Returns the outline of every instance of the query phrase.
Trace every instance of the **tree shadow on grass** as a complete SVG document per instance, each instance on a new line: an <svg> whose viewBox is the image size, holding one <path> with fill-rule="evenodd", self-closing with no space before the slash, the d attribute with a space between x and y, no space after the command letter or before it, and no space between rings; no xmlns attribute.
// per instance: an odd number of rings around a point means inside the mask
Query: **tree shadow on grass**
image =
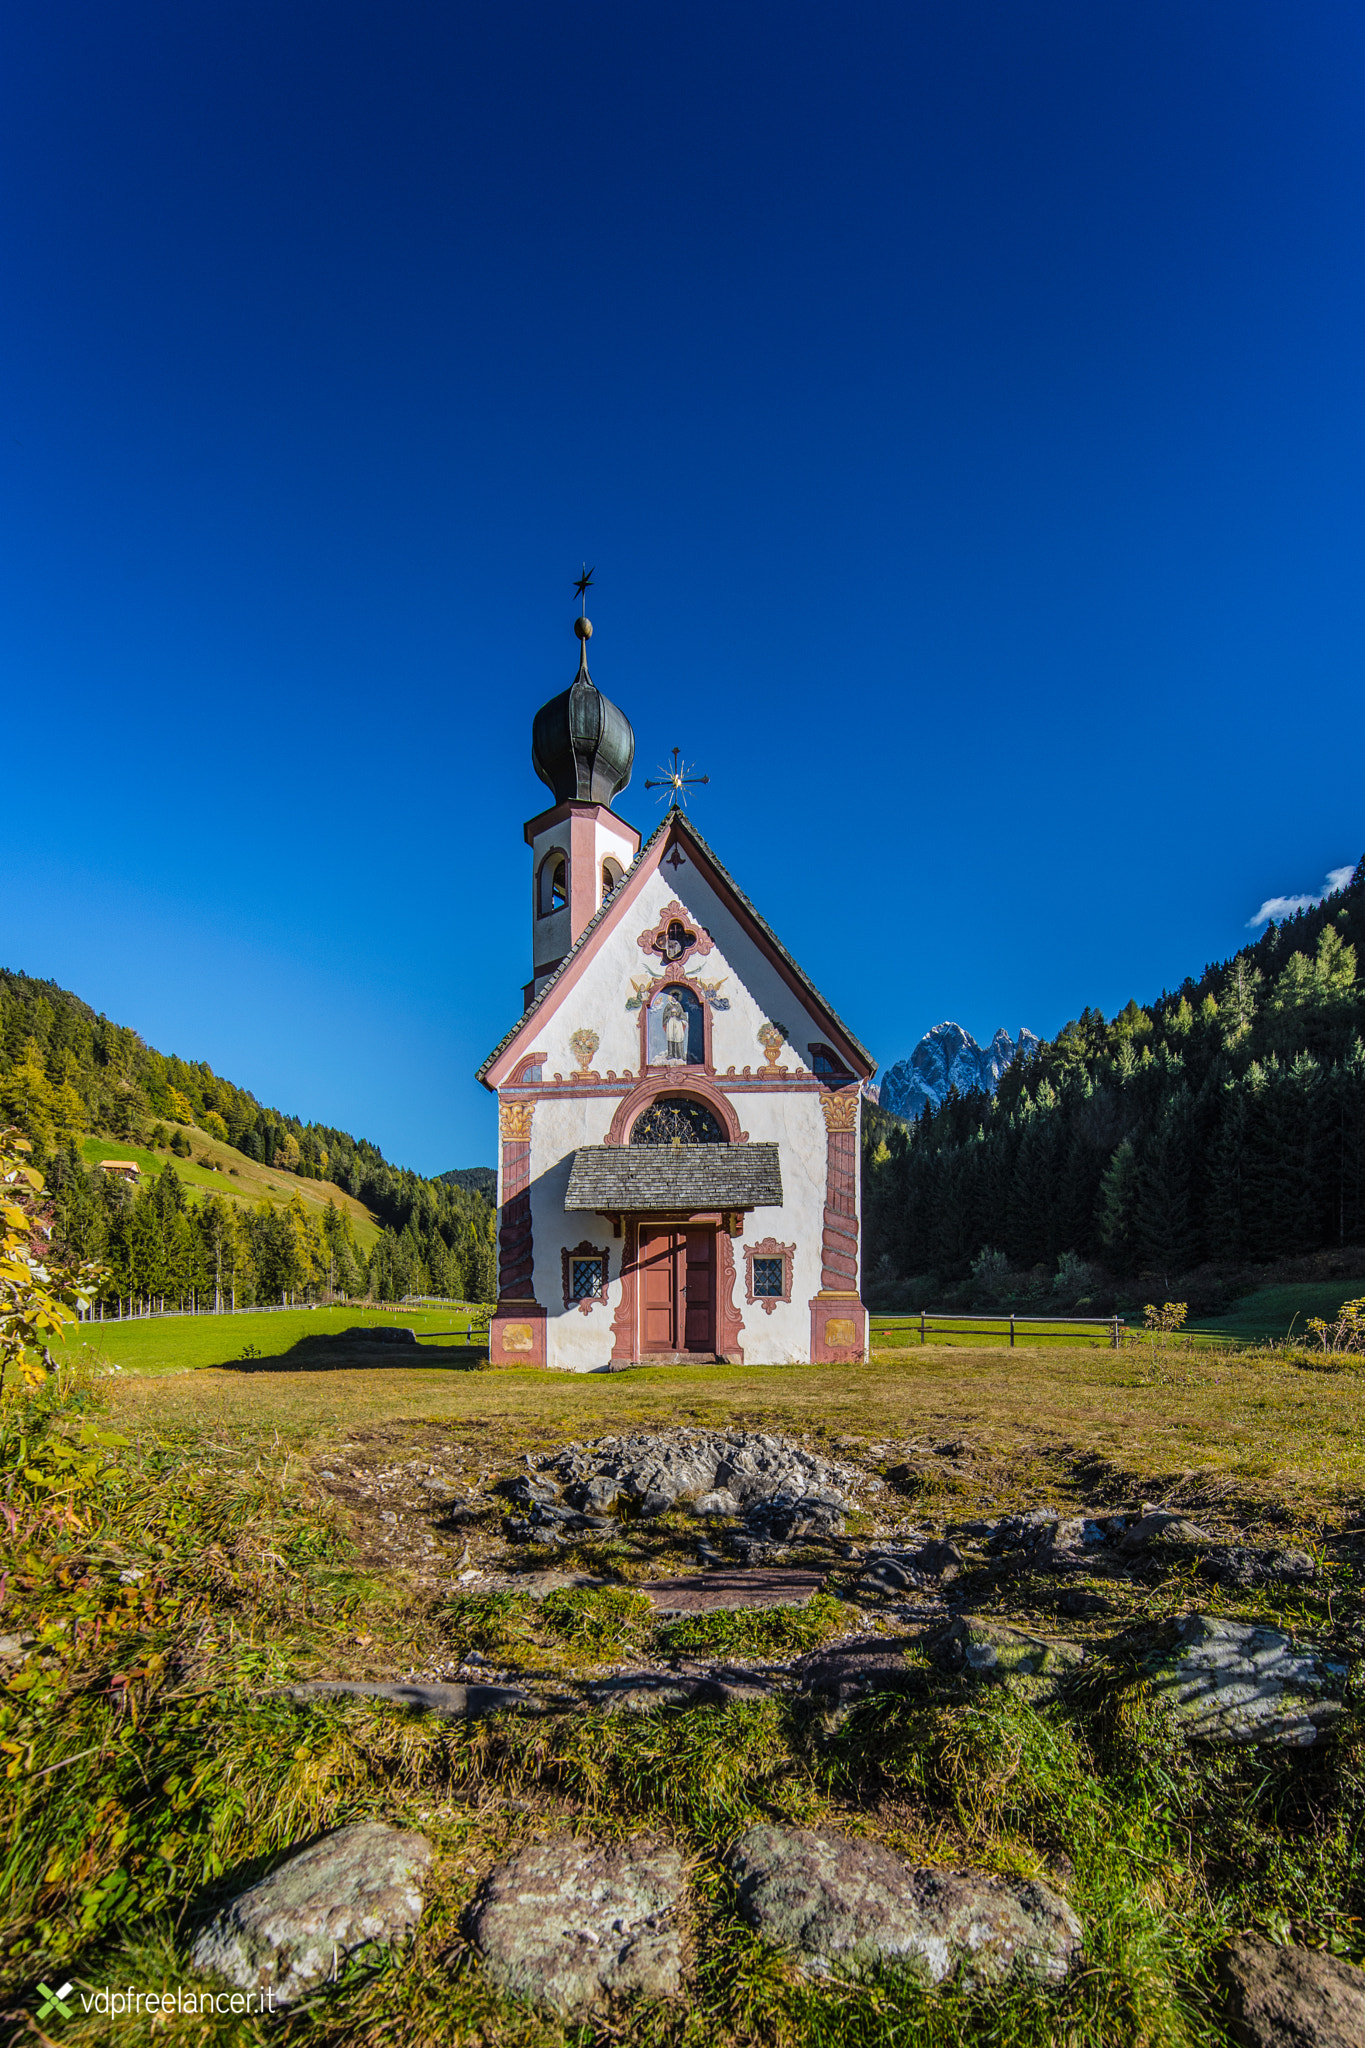
<svg viewBox="0 0 1365 2048"><path fill-rule="evenodd" d="M262 1356L246 1356L221 1362L213 1369L244 1374L284 1372L321 1372L354 1369L405 1368L474 1371L487 1369L489 1355L487 1344L463 1342L461 1333L433 1333L434 1341L410 1344L378 1338L371 1342L369 1330L357 1338L344 1335L304 1336L283 1353Z"/></svg>

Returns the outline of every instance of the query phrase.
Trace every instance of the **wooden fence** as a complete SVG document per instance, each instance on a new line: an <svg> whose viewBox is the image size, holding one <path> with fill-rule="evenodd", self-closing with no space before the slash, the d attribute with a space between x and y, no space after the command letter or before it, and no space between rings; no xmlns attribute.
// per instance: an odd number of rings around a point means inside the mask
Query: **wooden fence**
<svg viewBox="0 0 1365 2048"><path fill-rule="evenodd" d="M1072 1341L1072 1331L1088 1331L1105 1338L1113 1349L1121 1349L1127 1327L1126 1320L1116 1315L1105 1318L1028 1318L1011 1313L992 1318L938 1314L925 1310L918 1317L919 1341L923 1347L929 1336L938 1332L948 1336L1008 1337L1009 1347L1015 1347L1018 1332L1029 1342ZM911 1316L888 1319L896 1323L907 1325L913 1334L915 1318ZM874 1327L879 1318L871 1317Z"/></svg>

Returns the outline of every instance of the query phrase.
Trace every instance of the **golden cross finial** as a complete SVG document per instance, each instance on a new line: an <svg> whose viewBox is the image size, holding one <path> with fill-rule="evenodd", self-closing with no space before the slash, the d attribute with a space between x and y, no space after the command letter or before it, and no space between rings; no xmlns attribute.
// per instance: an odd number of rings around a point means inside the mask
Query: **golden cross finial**
<svg viewBox="0 0 1365 2048"><path fill-rule="evenodd" d="M665 766L660 768L658 779L646 780L645 789L666 789L672 792L669 802L669 808L686 807L686 792L689 787L709 783L709 775L689 775L681 761L681 750L676 746L671 750L673 758L671 769Z"/></svg>

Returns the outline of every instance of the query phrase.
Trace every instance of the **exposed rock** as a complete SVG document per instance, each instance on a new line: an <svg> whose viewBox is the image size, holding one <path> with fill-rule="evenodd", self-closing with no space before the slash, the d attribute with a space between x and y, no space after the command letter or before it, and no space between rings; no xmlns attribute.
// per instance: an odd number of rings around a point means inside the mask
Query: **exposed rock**
<svg viewBox="0 0 1365 2048"><path fill-rule="evenodd" d="M1015 1040L1002 1027L985 1048L979 1045L968 1031L954 1022L943 1022L927 1031L909 1056L889 1066L883 1073L879 1090L880 1105L894 1115L912 1121L928 1102L940 1108L953 1086L962 1097L977 1089L993 1096L1000 1077L1017 1054L1034 1050L1039 1042L1035 1034L1023 1028Z"/></svg>
<svg viewBox="0 0 1365 2048"><path fill-rule="evenodd" d="M395 1345L418 1347L418 1339L415 1331L407 1326L361 1325L349 1327L326 1340L367 1345Z"/></svg>
<svg viewBox="0 0 1365 2048"><path fill-rule="evenodd" d="M568 1487L566 1496L572 1506L582 1512L594 1515L608 1515L619 1499L620 1489L615 1480L603 1477L594 1477Z"/></svg>
<svg viewBox="0 0 1365 2048"><path fill-rule="evenodd" d="M694 1504L694 1512L700 1516L735 1517L740 1513L740 1504L735 1495L727 1489L718 1489L699 1497Z"/></svg>
<svg viewBox="0 0 1365 2048"><path fill-rule="evenodd" d="M1311 1746L1342 1712L1341 1699L1347 1673L1346 1664L1325 1657L1309 1644L1297 1645L1278 1629L1193 1613L1178 1623L1176 1648L1149 1661L1146 1674L1157 1695L1166 1702L1185 1739L1225 1743L1274 1743L1289 1746Z"/></svg>
<svg viewBox="0 0 1365 2048"><path fill-rule="evenodd" d="M682 1429L605 1439L590 1445L573 1445L545 1462L544 1469L568 1487L597 1480L610 1482L645 1513L659 1513L681 1501L725 1492L735 1501L734 1513L781 1496L787 1503L818 1503L836 1513L862 1476L852 1468L835 1466L788 1440L759 1432Z"/></svg>
<svg viewBox="0 0 1365 2048"><path fill-rule="evenodd" d="M1071 1642L1038 1636L1005 1624L962 1616L953 1621L936 1638L932 1647L936 1660L952 1670L995 1679L1061 1679L1085 1660L1085 1649Z"/></svg>
<svg viewBox="0 0 1365 2048"><path fill-rule="evenodd" d="M791 1667L804 1691L831 1696L843 1706L874 1692L903 1690L912 1682L919 1667L908 1657L909 1639L863 1639L809 1652Z"/></svg>
<svg viewBox="0 0 1365 2048"><path fill-rule="evenodd" d="M816 1496L795 1494L782 1490L767 1498L752 1504L746 1510L745 1519L747 1532L763 1541L790 1542L815 1537L827 1537L842 1534L845 1524L837 1502Z"/></svg>
<svg viewBox="0 0 1365 2048"><path fill-rule="evenodd" d="M622 1672L605 1679L588 1683L582 1690L590 1706L610 1712L652 1712L664 1707L693 1705L703 1698L712 1699L706 1679L700 1677L688 1678L657 1672L638 1673Z"/></svg>
<svg viewBox="0 0 1365 2048"><path fill-rule="evenodd" d="M662 1615L677 1615L748 1608L805 1605L823 1586L824 1575L821 1571L768 1569L741 1570L719 1569L692 1576L661 1579L642 1583L638 1588Z"/></svg>
<svg viewBox="0 0 1365 2048"><path fill-rule="evenodd" d="M1365 2039L1365 1971L1334 1956L1297 1947L1279 1947L1255 1934L1244 1937L1218 1959L1219 1976L1228 1994L1228 2008L1235 2038L1250 2048L1358 2048Z"/></svg>
<svg viewBox="0 0 1365 2048"><path fill-rule="evenodd" d="M423 1836L377 1823L362 1823L339 1830L295 1854L271 1874L238 1896L201 1932L192 1949L191 1962L196 1971L218 1974L242 1990L272 1990L275 2005L287 2005L334 1972L339 1958L370 1943L389 1944L412 1930L423 1910L423 1885L432 1861L432 1848Z"/></svg>
<svg viewBox="0 0 1365 2048"><path fill-rule="evenodd" d="M990 1550L997 1552L1023 1551L1034 1561L1061 1561L1083 1555L1085 1547L1104 1543L1104 1530L1092 1518L1053 1508L1040 1508L1021 1515L1002 1518L995 1526L990 1539Z"/></svg>
<svg viewBox="0 0 1365 2048"><path fill-rule="evenodd" d="M965 1560L960 1550L950 1541L930 1540L913 1553L909 1562L912 1570L923 1579L940 1580L955 1578L965 1567Z"/></svg>
<svg viewBox="0 0 1365 2048"><path fill-rule="evenodd" d="M1243 1546L1217 1545L1204 1552L1198 1560L1197 1569L1201 1577L1223 1585L1243 1589L1274 1583L1296 1584L1311 1581L1316 1573L1315 1561L1308 1552L1295 1549L1261 1550Z"/></svg>
<svg viewBox="0 0 1365 2048"><path fill-rule="evenodd" d="M933 1591L941 1581L951 1581L966 1567L962 1553L950 1542L933 1540L913 1548L879 1549L870 1553L860 1588L870 1593L893 1593L899 1591Z"/></svg>
<svg viewBox="0 0 1365 2048"><path fill-rule="evenodd" d="M1061 1982L1080 1949L1083 1929L1068 1904L1044 1883L1009 1880L975 1870L955 1871L911 1866L879 1843L818 1831L760 1824L747 1830L730 1858L744 1915L765 1940L793 1952L811 1972L861 1974L895 1961L936 1985L962 1966L972 1982L998 1980L1016 1967L1045 1982Z"/></svg>
<svg viewBox="0 0 1365 2048"><path fill-rule="evenodd" d="M1160 1510L1145 1513L1124 1530L1118 1540L1120 1549L1129 1554L1157 1548L1198 1548L1212 1544L1215 1540L1209 1532L1178 1515Z"/></svg>
<svg viewBox="0 0 1365 2048"><path fill-rule="evenodd" d="M290 1688L290 1696L299 1699L349 1695L380 1699L418 1710L455 1718L473 1718L513 1708L534 1709L537 1703L521 1688L492 1685L420 1681L387 1683L340 1680L312 1680Z"/></svg>
<svg viewBox="0 0 1365 2048"><path fill-rule="evenodd" d="M587 1532L615 1532L619 1526L611 1517L583 1513L557 1501L537 1501L523 1514L508 1515L503 1522L504 1535L512 1542L552 1542L562 1537Z"/></svg>
<svg viewBox="0 0 1365 2048"><path fill-rule="evenodd" d="M560 1499L560 1488L552 1481L524 1472L506 1483L502 1489L508 1498L523 1506L550 1505L558 1503Z"/></svg>
<svg viewBox="0 0 1365 2048"><path fill-rule="evenodd" d="M529 1845L491 1874L471 1917L471 1932L489 1974L507 1993L572 2014L588 2010L608 1996L632 1992L663 1998L679 1991L682 1972L682 1945L679 1915L685 1900L684 1868L676 1849L645 1839L605 1847L571 1835Z"/></svg>

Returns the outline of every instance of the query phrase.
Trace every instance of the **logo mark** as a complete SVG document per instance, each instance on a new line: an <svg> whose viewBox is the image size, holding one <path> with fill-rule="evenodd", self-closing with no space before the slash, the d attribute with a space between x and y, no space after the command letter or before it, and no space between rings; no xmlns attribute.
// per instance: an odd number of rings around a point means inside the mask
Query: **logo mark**
<svg viewBox="0 0 1365 2048"><path fill-rule="evenodd" d="M36 2014L36 2018L40 2021L45 2020L55 2009L64 2017L72 2017L72 2008L63 2001L73 1988L72 1983L68 1981L58 1991L54 1991L41 1981L37 1987L38 1992L43 1995L45 2001Z"/></svg>

